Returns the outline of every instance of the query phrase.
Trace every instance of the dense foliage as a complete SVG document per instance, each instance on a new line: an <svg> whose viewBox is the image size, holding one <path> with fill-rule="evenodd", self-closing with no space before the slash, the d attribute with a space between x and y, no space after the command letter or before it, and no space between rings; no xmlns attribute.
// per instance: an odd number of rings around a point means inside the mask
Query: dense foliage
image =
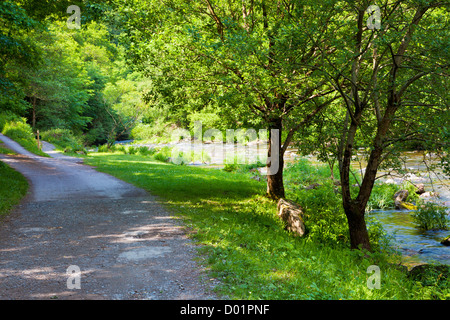
<svg viewBox="0 0 450 320"><path fill-rule="evenodd" d="M2 14L1 35L1 51L2 67L0 71L0 83L2 92L0 106L3 111L8 110L26 118L33 130L68 129L83 139L84 144L88 145L104 143L109 140L128 136L132 125L139 115L133 108L142 108L140 97L140 90L145 79L132 73L131 68L125 64L125 53L123 47L113 41L111 33L106 24L92 20L83 20L82 29L71 29L65 23L69 16L66 12L67 7L60 3L43 10L43 4L30 1L5 1L0 4ZM87 9L84 16L93 16L94 4L86 5L82 8Z"/></svg>

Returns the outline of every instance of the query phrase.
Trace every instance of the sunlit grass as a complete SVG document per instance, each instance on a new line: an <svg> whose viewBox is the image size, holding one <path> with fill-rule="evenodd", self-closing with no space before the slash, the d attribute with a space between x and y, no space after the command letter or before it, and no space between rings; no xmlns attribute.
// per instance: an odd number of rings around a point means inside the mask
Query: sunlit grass
<svg viewBox="0 0 450 320"><path fill-rule="evenodd" d="M28 183L26 179L18 172L11 168L6 164L0 161L0 218L6 215L12 207L18 203L26 195L28 188ZM0 153L3 153L1 149Z"/></svg>
<svg viewBox="0 0 450 320"><path fill-rule="evenodd" d="M312 230L310 235L304 238L297 238L285 231L282 223L276 214L276 204L265 197L265 182L250 179L250 174L190 166L179 166L156 161L148 156L109 154L93 154L85 158L85 162L117 177L149 191L160 198L177 217L182 217L192 238L201 246L199 250L213 277L220 280L219 293L234 299L417 299L429 297L450 297L448 288L425 287L413 281L391 264L393 259L380 251L366 258L361 252L349 250L345 240L339 240L339 233L346 229L342 226L326 229L327 225L342 225L346 221L341 219L334 192L325 189L294 193L290 190L288 195L308 204L310 218L306 222ZM381 289L370 289L367 285L367 268L373 264L378 265L382 271ZM322 203L323 199L328 199L330 203ZM301 170L294 175L301 175Z"/></svg>

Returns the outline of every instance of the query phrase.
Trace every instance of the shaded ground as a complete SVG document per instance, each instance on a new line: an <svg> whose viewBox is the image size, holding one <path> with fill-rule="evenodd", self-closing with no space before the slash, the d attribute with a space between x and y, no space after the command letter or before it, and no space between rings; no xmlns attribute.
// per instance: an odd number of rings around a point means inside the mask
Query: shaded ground
<svg viewBox="0 0 450 320"><path fill-rule="evenodd" d="M49 152L54 158L43 158L31 154L5 136L0 135L0 140L20 155L12 156L0 155L0 159L25 175L30 183L30 192L5 220L0 222L0 299L197 299L217 299L211 291L213 283L208 280L200 265L195 262L195 247L186 237L180 224L159 204L157 199L143 190L81 164L74 158L65 158ZM77 287L77 273L67 273L69 266L77 266L81 272L79 279L80 289L70 289L71 285Z"/></svg>

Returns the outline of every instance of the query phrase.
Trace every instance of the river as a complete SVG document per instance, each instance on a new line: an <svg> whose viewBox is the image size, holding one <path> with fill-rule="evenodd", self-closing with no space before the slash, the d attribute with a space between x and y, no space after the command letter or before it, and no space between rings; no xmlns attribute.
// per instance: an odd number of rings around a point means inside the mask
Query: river
<svg viewBox="0 0 450 320"><path fill-rule="evenodd" d="M445 246L440 243L442 239L450 235L450 230L431 230L423 231L417 228L411 217L412 211L406 210L375 210L368 213L382 223L384 230L392 237L393 243L403 255L403 263L407 265L415 265L425 263L437 263L450 265L450 246ZM401 156L405 158L404 167L410 172L403 176L387 177L383 178L384 182L388 182L395 183L399 185L406 179L415 184L423 183L426 191L436 192L439 196L432 200L447 207L447 213L450 214L450 178L443 174L442 170L435 170L435 172L427 173L427 167L431 164L436 164L436 159L432 156L426 155L427 165L424 164L424 152L404 152ZM450 221L450 215L446 216ZM380 174L386 173L381 170Z"/></svg>

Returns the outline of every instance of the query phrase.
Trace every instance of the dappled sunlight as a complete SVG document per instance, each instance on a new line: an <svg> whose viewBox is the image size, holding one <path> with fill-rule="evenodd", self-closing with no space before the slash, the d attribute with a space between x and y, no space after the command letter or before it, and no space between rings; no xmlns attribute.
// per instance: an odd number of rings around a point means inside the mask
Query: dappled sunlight
<svg viewBox="0 0 450 320"><path fill-rule="evenodd" d="M252 299L353 299L357 298L374 299L389 297L393 295L408 297L410 286L398 291L395 284L407 275L394 272L385 260L375 262L388 274L386 278L388 291L375 291L367 289L367 267L374 262L362 258L347 248L345 217L340 209L337 196L332 187L305 191L300 195L311 210L306 214L310 228L313 220L322 227L303 238L295 238L285 230L282 221L276 216L276 204L264 196L264 182L256 182L241 174L228 173L221 170L153 163L115 163L114 168L108 167L108 156L96 159L99 170L104 170L138 185L156 195L176 213L184 217L188 227L194 227L190 235L201 247L201 252L206 254L214 276L224 284L220 287L227 294L231 292L235 298ZM123 238L137 238L136 244L145 244L140 240L148 237L145 226L127 231ZM137 247L129 254L136 257L160 254L158 250L152 253ZM324 206L324 200L331 206L325 213L318 210ZM327 181L329 174L325 171L316 175ZM303 173L299 169L290 176ZM299 178L309 178L308 173ZM131 158L135 156L123 155Z"/></svg>
<svg viewBox="0 0 450 320"><path fill-rule="evenodd" d="M155 223L148 225L144 225L137 227L131 228L125 231L118 233L108 233L96 234L85 237L88 239L103 239L107 240L111 244L119 244L124 243L126 244L138 242L157 241L166 241L178 238L179 236L183 236L184 232L181 227L175 228L170 222L171 219L168 217L158 217L154 220L167 220L167 223Z"/></svg>

